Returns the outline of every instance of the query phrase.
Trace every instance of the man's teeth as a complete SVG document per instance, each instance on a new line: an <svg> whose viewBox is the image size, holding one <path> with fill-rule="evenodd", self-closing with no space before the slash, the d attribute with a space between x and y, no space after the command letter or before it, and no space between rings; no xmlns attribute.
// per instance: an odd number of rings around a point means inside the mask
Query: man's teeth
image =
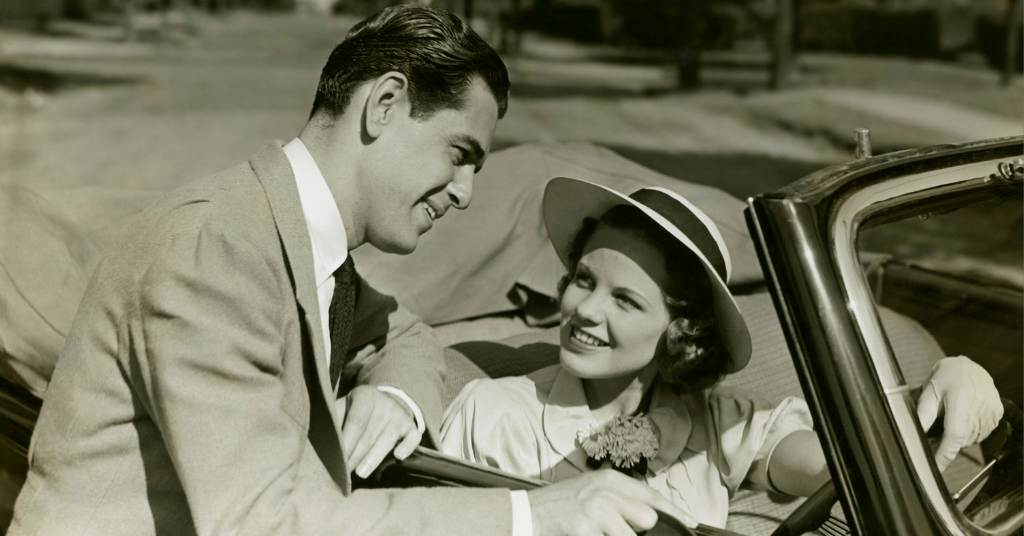
<svg viewBox="0 0 1024 536"><path fill-rule="evenodd" d="M607 343L576 328L572 328L572 337L578 341L591 346L608 346L608 343Z"/></svg>
<svg viewBox="0 0 1024 536"><path fill-rule="evenodd" d="M430 205L424 205L428 216L432 221L437 219L439 217L438 215L433 209Z"/></svg>

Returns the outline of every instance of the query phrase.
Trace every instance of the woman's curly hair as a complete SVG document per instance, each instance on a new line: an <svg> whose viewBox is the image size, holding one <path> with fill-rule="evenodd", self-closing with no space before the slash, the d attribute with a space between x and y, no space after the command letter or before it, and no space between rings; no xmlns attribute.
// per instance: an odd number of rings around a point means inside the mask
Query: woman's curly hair
<svg viewBox="0 0 1024 536"><path fill-rule="evenodd" d="M559 282L558 288L560 297L573 276L584 249L599 223L626 232L663 253L669 278L668 287L662 289L671 319L665 334L665 354L658 364L659 377L679 393L702 391L715 385L727 374L731 355L722 340L722 335L715 316L711 283L700 260L667 231L655 223L634 206L620 205L611 209L598 220L587 218L569 245L566 257L569 264L569 271Z"/></svg>

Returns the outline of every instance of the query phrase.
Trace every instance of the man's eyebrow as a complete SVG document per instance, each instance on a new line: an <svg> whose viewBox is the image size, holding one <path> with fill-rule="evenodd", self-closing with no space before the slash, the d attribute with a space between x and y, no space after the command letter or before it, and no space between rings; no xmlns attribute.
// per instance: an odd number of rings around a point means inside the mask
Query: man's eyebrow
<svg viewBox="0 0 1024 536"><path fill-rule="evenodd" d="M485 159L485 152L479 142L472 136L464 134L454 136L453 143L461 143L468 146L471 152L471 157L476 164L475 168L475 172L479 172L483 164L483 160Z"/></svg>

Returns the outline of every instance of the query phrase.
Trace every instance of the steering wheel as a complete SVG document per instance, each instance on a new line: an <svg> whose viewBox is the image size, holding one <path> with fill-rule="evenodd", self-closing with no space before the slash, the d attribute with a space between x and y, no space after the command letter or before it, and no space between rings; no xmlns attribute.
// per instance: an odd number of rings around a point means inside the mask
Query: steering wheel
<svg viewBox="0 0 1024 536"><path fill-rule="evenodd" d="M969 518L973 512L981 509L988 500L999 493L1001 483L1006 481L1010 475L1016 475L1018 482L1022 460L1022 444L1024 444L1024 413L1010 400L1002 398L1004 414L996 428L981 444L982 450L988 462L977 475L970 479L964 487L953 495L954 501L964 501L988 476L992 477L973 498L970 504L958 504ZM829 517L831 509L838 499L838 493L830 481L820 488L786 518L771 536L795 536L816 530L822 526Z"/></svg>
<svg viewBox="0 0 1024 536"><path fill-rule="evenodd" d="M400 461L389 455L368 479L355 479L353 485L357 488L382 488L415 486L420 487L440 486L499 487L515 490L528 490L547 484L542 481L510 474L488 467L470 463L423 447L417 447L411 455ZM659 514L659 522L644 536L742 536L731 531L703 525L690 529L671 516Z"/></svg>

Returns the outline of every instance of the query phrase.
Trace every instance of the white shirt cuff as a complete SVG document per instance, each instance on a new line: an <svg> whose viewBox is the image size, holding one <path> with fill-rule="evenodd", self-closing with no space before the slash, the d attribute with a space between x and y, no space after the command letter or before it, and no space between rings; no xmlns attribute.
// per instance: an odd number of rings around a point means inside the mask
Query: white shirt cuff
<svg viewBox="0 0 1024 536"><path fill-rule="evenodd" d="M422 435L425 431L425 426L423 417L421 412L417 405L405 392L400 389L388 386L378 386L377 388L379 391L391 394L402 400L412 411L418 432Z"/></svg>
<svg viewBox="0 0 1024 536"><path fill-rule="evenodd" d="M529 499L527 492L523 490L510 491L512 508L512 536L533 536L532 515Z"/></svg>

